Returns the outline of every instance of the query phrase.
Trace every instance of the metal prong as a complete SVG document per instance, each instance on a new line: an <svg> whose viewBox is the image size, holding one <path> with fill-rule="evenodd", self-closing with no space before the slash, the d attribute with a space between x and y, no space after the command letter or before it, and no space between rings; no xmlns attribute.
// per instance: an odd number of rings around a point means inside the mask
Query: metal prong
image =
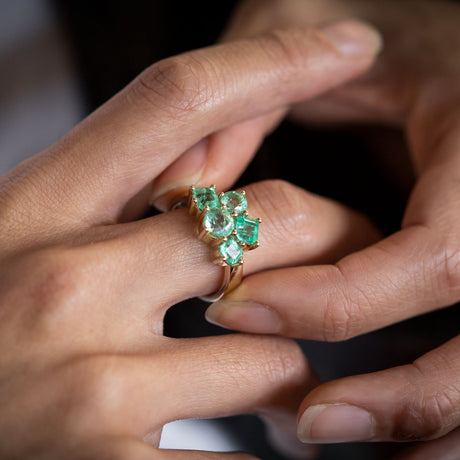
<svg viewBox="0 0 460 460"><path fill-rule="evenodd" d="M256 249L260 246L260 242L257 240L254 244L249 246L248 249L250 251Z"/></svg>
<svg viewBox="0 0 460 460"><path fill-rule="evenodd" d="M236 211L235 210L232 214L232 216L236 218L237 217L239 216L238 212Z"/></svg>
<svg viewBox="0 0 460 460"><path fill-rule="evenodd" d="M226 210L227 209L227 205L223 204L221 205L221 209Z"/></svg>
<svg viewBox="0 0 460 460"><path fill-rule="evenodd" d="M199 240L202 240L208 235L209 231L207 228L203 227L199 232L198 237Z"/></svg>
<svg viewBox="0 0 460 460"><path fill-rule="evenodd" d="M192 216L196 216L198 212L197 205L196 207L197 201L198 200L194 197L193 197L192 193L189 193L188 204L189 211Z"/></svg>
<svg viewBox="0 0 460 460"><path fill-rule="evenodd" d="M260 223L258 224L262 223L262 219L261 218L257 218L257 221Z"/></svg>
<svg viewBox="0 0 460 460"><path fill-rule="evenodd" d="M244 196L246 195L246 191L244 190L243 189L240 193Z"/></svg>
<svg viewBox="0 0 460 460"><path fill-rule="evenodd" d="M206 214L210 209L210 207L209 206L205 206L202 211L201 211L199 216L199 220L202 221Z"/></svg>
<svg viewBox="0 0 460 460"><path fill-rule="evenodd" d="M228 265L226 259L219 255L219 256L215 258L213 262L215 265L224 266Z"/></svg>
<svg viewBox="0 0 460 460"><path fill-rule="evenodd" d="M214 184L212 184L210 188L215 189L216 189L216 185Z"/></svg>
<svg viewBox="0 0 460 460"><path fill-rule="evenodd" d="M244 216L248 217L249 214L247 210L245 211L244 211L243 215L244 213Z"/></svg>
<svg viewBox="0 0 460 460"><path fill-rule="evenodd" d="M237 234L237 230L235 229L231 232L233 233L231 234L236 236Z"/></svg>
<svg viewBox="0 0 460 460"><path fill-rule="evenodd" d="M222 193L219 193L219 198L222 198L224 196L224 192L220 192Z"/></svg>

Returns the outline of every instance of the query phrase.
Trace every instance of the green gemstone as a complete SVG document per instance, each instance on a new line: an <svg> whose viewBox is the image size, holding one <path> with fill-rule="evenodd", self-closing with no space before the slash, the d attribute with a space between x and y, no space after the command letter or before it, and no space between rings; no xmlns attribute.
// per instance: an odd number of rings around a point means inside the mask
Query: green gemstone
<svg viewBox="0 0 460 460"><path fill-rule="evenodd" d="M239 243L237 242L235 238L231 237L226 240L220 244L219 248L219 252L226 261L228 265L237 265L241 260L243 256L243 250Z"/></svg>
<svg viewBox="0 0 460 460"><path fill-rule="evenodd" d="M257 220L249 218L245 216L240 216L236 218L235 226L237 233L236 238L237 236L238 241L251 245L255 244L258 239L259 222Z"/></svg>
<svg viewBox="0 0 460 460"><path fill-rule="evenodd" d="M232 213L236 212L240 214L246 211L248 205L245 196L242 194L234 191L230 191L225 193L221 198L221 203L226 206L228 211Z"/></svg>
<svg viewBox="0 0 460 460"><path fill-rule="evenodd" d="M196 198L197 202L196 204L198 209L201 211L208 205L210 209L219 208L221 205L218 196L216 192L213 188L209 187L210 188L200 188L194 189L192 193L194 198Z"/></svg>
<svg viewBox="0 0 460 460"><path fill-rule="evenodd" d="M210 235L219 238L223 238L227 237L231 234L235 227L234 219L228 211L218 208L216 209L212 209L207 212L203 220L203 225Z"/></svg>

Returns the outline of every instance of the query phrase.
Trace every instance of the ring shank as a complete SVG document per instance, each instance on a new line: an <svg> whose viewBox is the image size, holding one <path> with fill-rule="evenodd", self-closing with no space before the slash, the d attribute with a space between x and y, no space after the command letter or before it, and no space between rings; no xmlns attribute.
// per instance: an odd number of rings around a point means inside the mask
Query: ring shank
<svg viewBox="0 0 460 460"><path fill-rule="evenodd" d="M224 272L223 277L220 288L216 292L212 294L200 297L200 299L209 302L216 302L222 298L225 294L230 292L234 289L241 283L243 271L243 266L244 265L240 264L235 266L230 266L228 265L224 267Z"/></svg>

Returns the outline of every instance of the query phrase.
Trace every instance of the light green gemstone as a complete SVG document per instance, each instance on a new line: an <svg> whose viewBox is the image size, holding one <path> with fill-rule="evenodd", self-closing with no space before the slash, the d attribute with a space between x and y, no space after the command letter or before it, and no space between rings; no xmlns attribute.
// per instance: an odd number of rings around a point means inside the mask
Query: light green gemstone
<svg viewBox="0 0 460 460"><path fill-rule="evenodd" d="M219 248L219 252L226 261L228 265L237 265L241 260L243 256L243 250L239 243L237 242L235 238L231 237L226 240L220 244Z"/></svg>
<svg viewBox="0 0 460 460"><path fill-rule="evenodd" d="M212 209L207 212L203 220L203 225L210 235L216 238L223 238L227 237L231 234L235 227L234 217L227 211L219 208L217 209Z"/></svg>
<svg viewBox="0 0 460 460"><path fill-rule="evenodd" d="M197 207L201 212L208 205L210 209L219 208L221 205L218 196L216 192L213 188L209 187L210 188L200 188L194 189L192 193L193 197L197 199Z"/></svg>
<svg viewBox="0 0 460 460"><path fill-rule="evenodd" d="M221 198L221 203L226 206L228 211L232 213L236 212L240 214L247 210L247 205L248 207L247 201L244 195L240 193L233 191L229 191L224 194Z"/></svg>
<svg viewBox="0 0 460 460"><path fill-rule="evenodd" d="M249 218L245 216L240 216L236 218L235 226L237 233L236 238L237 236L238 241L251 245L255 244L258 239L259 222L257 220Z"/></svg>

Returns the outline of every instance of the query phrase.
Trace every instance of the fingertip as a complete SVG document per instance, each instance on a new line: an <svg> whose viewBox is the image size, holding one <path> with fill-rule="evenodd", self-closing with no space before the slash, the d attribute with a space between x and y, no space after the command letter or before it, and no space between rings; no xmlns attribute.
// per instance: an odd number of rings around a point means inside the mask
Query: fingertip
<svg viewBox="0 0 460 460"><path fill-rule="evenodd" d="M258 334L276 334L280 332L281 324L278 315L271 308L252 302L242 302L225 300L221 300L211 305L206 312L205 316L208 322L229 329L238 330L244 332Z"/></svg>
<svg viewBox="0 0 460 460"><path fill-rule="evenodd" d="M330 24L322 28L322 32L334 45L341 54L346 57L352 58L378 54L381 50L383 46L383 39L379 31L371 25L357 20L347 20L336 23Z"/></svg>

